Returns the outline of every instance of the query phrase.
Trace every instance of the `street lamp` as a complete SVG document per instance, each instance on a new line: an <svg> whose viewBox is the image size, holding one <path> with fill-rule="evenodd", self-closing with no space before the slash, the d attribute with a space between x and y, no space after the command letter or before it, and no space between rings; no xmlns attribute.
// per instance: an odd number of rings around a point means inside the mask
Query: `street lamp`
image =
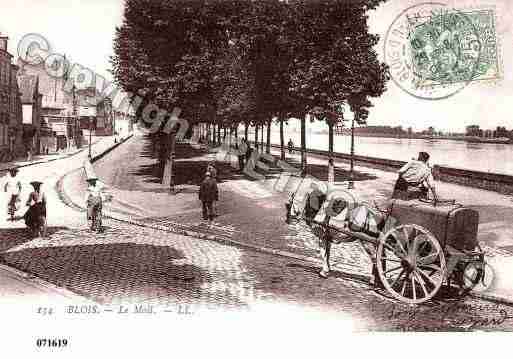
<svg viewBox="0 0 513 359"><path fill-rule="evenodd" d="M353 114L351 129L351 142L350 165L350 179L348 185L348 189L354 189L354 133L355 121L360 124L360 112L361 106L365 97L364 98L363 88L360 86L358 86L350 98L350 104L353 109Z"/></svg>
<svg viewBox="0 0 513 359"><path fill-rule="evenodd" d="M355 117L357 116L357 112L356 111L352 119L351 132L351 140L350 161L350 179L348 185L348 189L353 189L354 187L354 182L353 178L354 174L354 135Z"/></svg>
<svg viewBox="0 0 513 359"><path fill-rule="evenodd" d="M89 152L88 156L90 160L92 157L91 148L92 130L92 118L90 115L89 120Z"/></svg>
<svg viewBox="0 0 513 359"><path fill-rule="evenodd" d="M176 194L175 183L175 175L174 166L175 156L176 138L177 130L176 132L174 128L170 135L170 141L171 139L170 148L170 193L172 194Z"/></svg>
<svg viewBox="0 0 513 359"><path fill-rule="evenodd" d="M77 108L76 89L74 84L73 83L72 92L72 102L73 100L72 107L73 105L72 112L72 118L70 126L70 130L71 134L70 139L67 144L68 151L69 150L71 149L71 139L72 137L75 142L75 144L77 148L81 147L78 138L78 131L77 126L78 122L77 113Z"/></svg>

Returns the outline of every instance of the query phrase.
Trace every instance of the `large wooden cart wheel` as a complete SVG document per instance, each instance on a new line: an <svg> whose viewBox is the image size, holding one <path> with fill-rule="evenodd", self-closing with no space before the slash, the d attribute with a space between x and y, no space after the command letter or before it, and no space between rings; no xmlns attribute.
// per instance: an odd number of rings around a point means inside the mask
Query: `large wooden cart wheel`
<svg viewBox="0 0 513 359"><path fill-rule="evenodd" d="M444 254L438 241L428 230L421 226L413 224L406 224L393 228L382 237L378 244L376 255L376 264L381 281L384 286L396 299L409 304L419 304L431 299L440 289L446 277L446 264Z"/></svg>

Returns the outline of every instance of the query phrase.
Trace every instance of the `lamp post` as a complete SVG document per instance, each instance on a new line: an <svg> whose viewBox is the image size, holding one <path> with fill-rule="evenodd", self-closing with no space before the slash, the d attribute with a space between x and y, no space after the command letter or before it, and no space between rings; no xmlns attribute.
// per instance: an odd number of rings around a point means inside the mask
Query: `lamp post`
<svg viewBox="0 0 513 359"><path fill-rule="evenodd" d="M350 165L350 179L348 185L348 189L354 189L354 133L355 121L360 124L360 111L364 98L365 100L365 95L361 86L360 85L350 97L350 105L353 110L353 114L351 129L351 142Z"/></svg>
<svg viewBox="0 0 513 359"><path fill-rule="evenodd" d="M351 140L350 161L350 179L348 185L348 189L353 189L354 187L354 182L353 178L354 174L354 132L355 118L357 115L357 113L355 113L352 120L351 131Z"/></svg>
<svg viewBox="0 0 513 359"><path fill-rule="evenodd" d="M91 148L92 130L92 118L90 115L89 120L89 151L88 156L90 160L92 157Z"/></svg>
<svg viewBox="0 0 513 359"><path fill-rule="evenodd" d="M175 183L175 175L174 166L175 156L176 138L177 130L176 132L174 128L170 134L170 193L172 194L176 194Z"/></svg>
<svg viewBox="0 0 513 359"><path fill-rule="evenodd" d="M72 120L70 126L70 138L73 138L75 142L76 147L79 148L78 134L77 125L78 121L77 116L77 112L76 89L74 83L73 85L72 90L73 104L72 102L73 107L72 112ZM71 148L71 141L68 141L67 146L68 150L72 149Z"/></svg>

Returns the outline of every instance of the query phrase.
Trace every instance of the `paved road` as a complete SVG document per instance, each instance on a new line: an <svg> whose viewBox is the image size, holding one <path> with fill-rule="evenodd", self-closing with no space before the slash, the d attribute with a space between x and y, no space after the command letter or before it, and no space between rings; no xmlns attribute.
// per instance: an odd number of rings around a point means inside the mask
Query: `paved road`
<svg viewBox="0 0 513 359"><path fill-rule="evenodd" d="M287 192L276 191L276 184L281 182L277 168L259 172L266 175L266 181L253 179L239 173L230 163L236 162L235 158L220 156L214 152L191 147L179 148L177 152L177 182L184 191L172 197L167 194L168 189L159 183L159 171L151 152L151 146L147 139L140 136L131 141L122 149L114 153L96 166L103 179L114 187L115 198L122 200L109 208L118 213L130 213L130 217L141 221L169 227L179 224L202 233L213 234L242 242L311 257L318 258L318 241L302 223L284 224L284 204L287 199ZM511 198L497 193L445 183L439 183L439 192L443 198L453 198L480 212L480 222L478 238L487 255L487 260L495 270L493 285L487 293L513 299L513 279L509 274L513 268L513 258L512 241L513 225L510 220L513 209ZM202 219L197 194L197 187L204 173L207 163L217 158L221 198L218 206L220 215L212 227L207 227ZM355 188L352 192L357 198L373 203L389 198L396 177L393 173L357 166ZM358 242L335 247L332 259L336 266L345 272L370 275L370 262ZM321 180L326 180L325 158L310 156L309 161L311 173ZM347 188L348 163L336 162L336 188ZM296 165L299 161L298 154L288 155ZM70 183L83 183L79 177Z"/></svg>
<svg viewBox="0 0 513 359"><path fill-rule="evenodd" d="M50 234L50 240L31 239L19 223L3 223L0 227L0 255L6 264L104 305L114 305L122 303L152 304L164 307L179 304L189 305L193 311L199 314L209 311L264 311L271 306L282 308L296 307L299 311L325 313L350 319L352 330L466 330L477 328L488 330L511 328L513 312L511 308L468 298L461 302L444 300L413 308L398 304L369 288L367 284L339 276L322 281L317 275L317 268L306 262L270 255L221 244L131 225L111 220L105 222L106 232L102 234L90 234L83 221L83 214L67 207L58 200L54 185L61 174L80 167L84 157L71 158L32 168L24 174L28 178L44 173L53 175L48 179Z"/></svg>

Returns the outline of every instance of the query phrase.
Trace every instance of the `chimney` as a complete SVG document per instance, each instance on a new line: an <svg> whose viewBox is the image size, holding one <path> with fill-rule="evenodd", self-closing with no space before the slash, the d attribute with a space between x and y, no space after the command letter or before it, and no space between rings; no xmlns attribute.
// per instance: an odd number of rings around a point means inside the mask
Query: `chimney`
<svg viewBox="0 0 513 359"><path fill-rule="evenodd" d="M8 37L6 36L2 36L1 32L0 34L0 49L5 51L6 53L7 51L8 41Z"/></svg>

